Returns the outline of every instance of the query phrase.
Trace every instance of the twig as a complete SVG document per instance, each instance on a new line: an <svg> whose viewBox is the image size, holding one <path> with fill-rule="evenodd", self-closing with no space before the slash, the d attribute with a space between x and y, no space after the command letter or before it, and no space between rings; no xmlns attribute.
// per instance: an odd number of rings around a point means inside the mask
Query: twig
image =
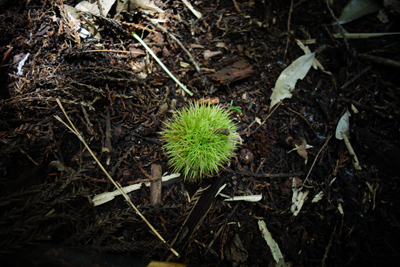
<svg viewBox="0 0 400 267"><path fill-rule="evenodd" d="M251 135L250 134L254 134L266 121L274 112L280 105L282 102L283 101L279 102L276 106L268 115L264 120L255 130L251 132L247 137Z"/></svg>
<svg viewBox="0 0 400 267"><path fill-rule="evenodd" d="M111 138L111 123L110 112L111 111L107 110L106 115L106 132L105 137L106 135L105 142L105 147L101 150L105 150L106 152L110 152L112 151Z"/></svg>
<svg viewBox="0 0 400 267"><path fill-rule="evenodd" d="M18 147L18 150L28 158L34 165L39 166L40 164L35 161L27 152L25 152L22 148Z"/></svg>
<svg viewBox="0 0 400 267"><path fill-rule="evenodd" d="M182 1L192 12L199 20L202 16L202 15L199 11L195 10L191 4L186 0L182 0Z"/></svg>
<svg viewBox="0 0 400 267"><path fill-rule="evenodd" d="M383 117L384 118L390 119L394 119L394 116L390 114L385 113L375 109L375 108L369 106L364 104L362 104L354 100L346 98L342 96L339 96L339 99L347 103L353 104L355 106L359 108L373 112L378 115Z"/></svg>
<svg viewBox="0 0 400 267"><path fill-rule="evenodd" d="M134 32L132 32L133 37L141 43L152 56L159 64L170 77L187 93L191 96L193 96L193 93L189 90L186 87L186 86L181 83L166 67L154 53L139 36Z"/></svg>
<svg viewBox="0 0 400 267"><path fill-rule="evenodd" d="M302 118L309 126L313 132L315 136L316 135L317 135L313 128L310 124L307 119L302 116L301 114L296 111L289 108L288 109L288 110L296 114Z"/></svg>
<svg viewBox="0 0 400 267"><path fill-rule="evenodd" d="M352 159L352 162L356 170L362 170L362 169L360 165L357 157L348 138L344 132L341 132L341 134L345 143L346 146Z"/></svg>
<svg viewBox="0 0 400 267"><path fill-rule="evenodd" d="M304 174L303 172L291 173L270 174L263 174L265 173L259 174L247 172L237 172L227 169L225 169L227 172L248 177L268 178L285 178L289 177L300 176Z"/></svg>
<svg viewBox="0 0 400 267"><path fill-rule="evenodd" d="M119 16L123 10L126 10L127 3L131 1L124 1L122 8L116 13L113 19L116 20Z"/></svg>
<svg viewBox="0 0 400 267"><path fill-rule="evenodd" d="M372 55L360 54L361 55L357 55L357 58L377 64L385 66L392 68L396 68L396 69L400 70L400 62L398 61L393 60L379 57L373 56Z"/></svg>
<svg viewBox="0 0 400 267"><path fill-rule="evenodd" d="M341 89L343 89L350 85L352 83L356 80L366 72L370 69L371 69L372 66L370 66L372 65L368 66L365 68L359 73L349 81L342 86Z"/></svg>
<svg viewBox="0 0 400 267"><path fill-rule="evenodd" d="M174 35L167 31L167 29L166 29L156 22L154 22L150 19L149 21L154 25L161 29L164 33L165 33L178 44L187 55L188 55L189 59L192 63L196 69L197 72L200 72L200 68L196 61L194 59L190 52L186 49L183 45Z"/></svg>
<svg viewBox="0 0 400 267"><path fill-rule="evenodd" d="M329 1L330 0L325 0L327 7L330 12L332 16L335 20L337 24L337 26L341 29L341 33L343 37L347 50L349 50L349 47L346 36L345 35L345 31L343 27L342 27L330 6Z"/></svg>
<svg viewBox="0 0 400 267"><path fill-rule="evenodd" d="M286 45L284 53L284 58L283 56L282 64L284 64L286 57L287 52L290 40L290 27L291 15L293 11L293 0L291 0L291 4L288 18L287 27L287 31L288 37L287 35Z"/></svg>
<svg viewBox="0 0 400 267"><path fill-rule="evenodd" d="M67 127L68 129L76 135L90 153L101 169L112 183L124 197L126 200L135 211L148 226L152 231L162 242L168 246L172 253L178 257L179 257L179 254L171 247L168 244L144 216L141 213L137 208L132 202L129 196L125 193L120 185L114 181L114 179L110 176L106 170L94 154L90 148L84 140L82 136L75 127L74 125L65 111L62 105L60 100L57 98L57 102L64 114L68 121L70 125L66 124L59 116L55 115L54 117Z"/></svg>
<svg viewBox="0 0 400 267"><path fill-rule="evenodd" d="M337 222L338 223L337 221L335 225L329 241L326 247L324 256L323 257L321 266L324 267L325 265L325 261L327 258L329 250L332 245L333 238L335 234L337 226Z"/></svg>
<svg viewBox="0 0 400 267"><path fill-rule="evenodd" d="M154 179L152 175L150 175L142 168L137 160L133 157L134 160L137 165L142 172L148 179L152 180Z"/></svg>
<svg viewBox="0 0 400 267"><path fill-rule="evenodd" d="M151 181L150 188L150 201L151 205L155 205L161 203L162 183L162 166L158 164L151 164L151 176L155 178Z"/></svg>
<svg viewBox="0 0 400 267"><path fill-rule="evenodd" d="M236 10L240 13L241 13L240 7L239 7L238 3L234 0L233 1L234 5Z"/></svg>
<svg viewBox="0 0 400 267"><path fill-rule="evenodd" d="M319 151L315 158L311 167L300 189L298 190L301 191L306 182L310 175L311 171L312 171L315 164L317 160L319 155L323 150L326 146L333 135L330 135L327 139L323 146L322 147Z"/></svg>
<svg viewBox="0 0 400 267"><path fill-rule="evenodd" d="M134 150L137 145L135 144L131 146L125 153L122 157L120 157L118 161L114 166L110 172L110 176L114 176L114 174L116 170L121 164L128 156L131 152L133 150Z"/></svg>
<svg viewBox="0 0 400 267"><path fill-rule="evenodd" d="M128 53L133 54L144 55L145 53L133 51L129 51L117 50L87 50L82 52L86 53L101 52L106 52L123 53Z"/></svg>

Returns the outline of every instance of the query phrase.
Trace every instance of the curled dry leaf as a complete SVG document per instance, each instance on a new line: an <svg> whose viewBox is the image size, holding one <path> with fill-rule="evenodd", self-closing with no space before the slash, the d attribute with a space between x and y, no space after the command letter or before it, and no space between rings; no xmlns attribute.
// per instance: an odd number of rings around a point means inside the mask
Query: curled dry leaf
<svg viewBox="0 0 400 267"><path fill-rule="evenodd" d="M304 158L305 160L305 164L307 164L308 158L308 153L306 149L312 148L313 146L307 144L306 140L304 138L300 137L299 138L294 141L293 140L293 145L296 147L287 153L289 153L296 150L298 154Z"/></svg>
<svg viewBox="0 0 400 267"><path fill-rule="evenodd" d="M218 42L216 45L216 47L223 48L227 50L228 51L229 51L229 47L224 43L222 42Z"/></svg>
<svg viewBox="0 0 400 267"><path fill-rule="evenodd" d="M204 57L207 61L208 60L212 57L223 53L220 51L213 51L207 50L205 51L204 52Z"/></svg>
<svg viewBox="0 0 400 267"><path fill-rule="evenodd" d="M316 194L311 202L314 203L316 203L321 200L324 194L323 191L321 191L317 194Z"/></svg>
<svg viewBox="0 0 400 267"><path fill-rule="evenodd" d="M339 121L336 129L335 136L338 140L343 140L343 137L341 133L342 132L347 136L349 137L350 136L349 125L349 119L351 115L349 111L347 110L345 114L341 117Z"/></svg>

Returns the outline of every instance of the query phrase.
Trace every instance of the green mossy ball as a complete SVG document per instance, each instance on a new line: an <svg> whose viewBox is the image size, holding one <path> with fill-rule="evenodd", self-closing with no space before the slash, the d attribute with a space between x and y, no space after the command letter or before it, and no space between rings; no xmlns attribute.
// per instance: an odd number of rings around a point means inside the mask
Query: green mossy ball
<svg viewBox="0 0 400 267"><path fill-rule="evenodd" d="M195 103L177 112L172 120L166 123L165 129L162 133L165 149L169 159L169 163L174 169L174 171L182 173L186 181L195 181L218 172L218 168L228 162L232 154L238 139L236 135L237 126L230 120L228 111L222 109L217 105L212 106L208 105L202 105ZM224 130L224 133L218 133Z"/></svg>

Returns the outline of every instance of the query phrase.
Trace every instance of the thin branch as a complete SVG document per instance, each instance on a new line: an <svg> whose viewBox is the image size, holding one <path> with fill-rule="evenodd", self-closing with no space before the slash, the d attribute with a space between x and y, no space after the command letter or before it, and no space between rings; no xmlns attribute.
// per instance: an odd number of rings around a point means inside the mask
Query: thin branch
<svg viewBox="0 0 400 267"><path fill-rule="evenodd" d="M286 57L287 52L290 40L290 27L291 15L293 11L293 0L291 0L291 4L288 18L287 27L287 31L288 37L287 35L286 45L284 53L284 58L283 56L282 64L284 64Z"/></svg>
<svg viewBox="0 0 400 267"><path fill-rule="evenodd" d="M332 16L335 20L337 24L337 26L341 29L341 33L343 37L347 50L349 50L349 46L347 40L347 38L345 36L345 31L341 24L339 22L337 18L333 12L333 11L330 6L329 1L330 0L325 0L327 7L330 12Z"/></svg>
<svg viewBox="0 0 400 267"><path fill-rule="evenodd" d="M327 139L323 146L322 147L319 151L315 158L311 167L308 173L306 178L304 179L302 187L298 190L301 191L301 190L305 184L310 175L311 171L312 171L315 164L319 156L319 155L326 146L333 135L330 135Z"/></svg>
<svg viewBox="0 0 400 267"><path fill-rule="evenodd" d="M262 125L264 125L267 120L275 111L280 105L282 102L283 101L279 102L276 106L268 115L264 120L257 128L248 135L247 136L247 137L251 135L250 134L254 134Z"/></svg>
<svg viewBox="0 0 400 267"><path fill-rule="evenodd" d="M225 169L227 172L235 174L249 177L268 178L285 178L297 176L300 176L304 174L303 172L289 173L271 174L263 174L265 173L260 174L245 172L237 172L227 169Z"/></svg>
<svg viewBox="0 0 400 267"><path fill-rule="evenodd" d="M149 21L154 25L161 29L161 30L165 33L181 47L184 52L188 55L189 59L196 69L197 72L200 72L200 68L196 61L194 59L190 52L186 49L183 45L174 35L167 31L167 29L166 29L156 22L154 22L150 19Z"/></svg>
<svg viewBox="0 0 400 267"><path fill-rule="evenodd" d="M130 198L124 191L120 185L114 181L114 180L109 174L94 154L90 148L84 140L82 136L75 127L74 125L65 111L62 105L60 100L57 97L57 102L64 114L68 121L70 125L70 126L65 123L58 115L53 116L63 124L79 138L86 148L90 153L101 169L112 183L124 197L126 200L135 211L143 220L157 237L164 243L168 246L172 253L174 253L179 258L179 254L171 247L168 244L144 216L141 213L137 208L132 202Z"/></svg>
<svg viewBox="0 0 400 267"><path fill-rule="evenodd" d="M193 96L193 93L189 90L186 87L186 86L181 83L167 68L161 61L154 53L139 36L134 32L132 32L133 37L141 43L146 49L150 54L159 64L170 77L187 93L191 96Z"/></svg>

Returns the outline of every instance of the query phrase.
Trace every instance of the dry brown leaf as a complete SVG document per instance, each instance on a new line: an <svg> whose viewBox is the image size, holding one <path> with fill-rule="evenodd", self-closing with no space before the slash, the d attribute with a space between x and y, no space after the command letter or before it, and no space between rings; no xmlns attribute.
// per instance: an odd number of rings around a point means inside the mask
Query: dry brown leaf
<svg viewBox="0 0 400 267"><path fill-rule="evenodd" d="M299 155L305 159L305 164L307 164L308 158L308 154L307 149L314 147L312 146L307 144L306 140L304 138L300 137L299 138L294 141L293 140L293 145L296 147L287 153L289 153L295 150L296 150Z"/></svg>

